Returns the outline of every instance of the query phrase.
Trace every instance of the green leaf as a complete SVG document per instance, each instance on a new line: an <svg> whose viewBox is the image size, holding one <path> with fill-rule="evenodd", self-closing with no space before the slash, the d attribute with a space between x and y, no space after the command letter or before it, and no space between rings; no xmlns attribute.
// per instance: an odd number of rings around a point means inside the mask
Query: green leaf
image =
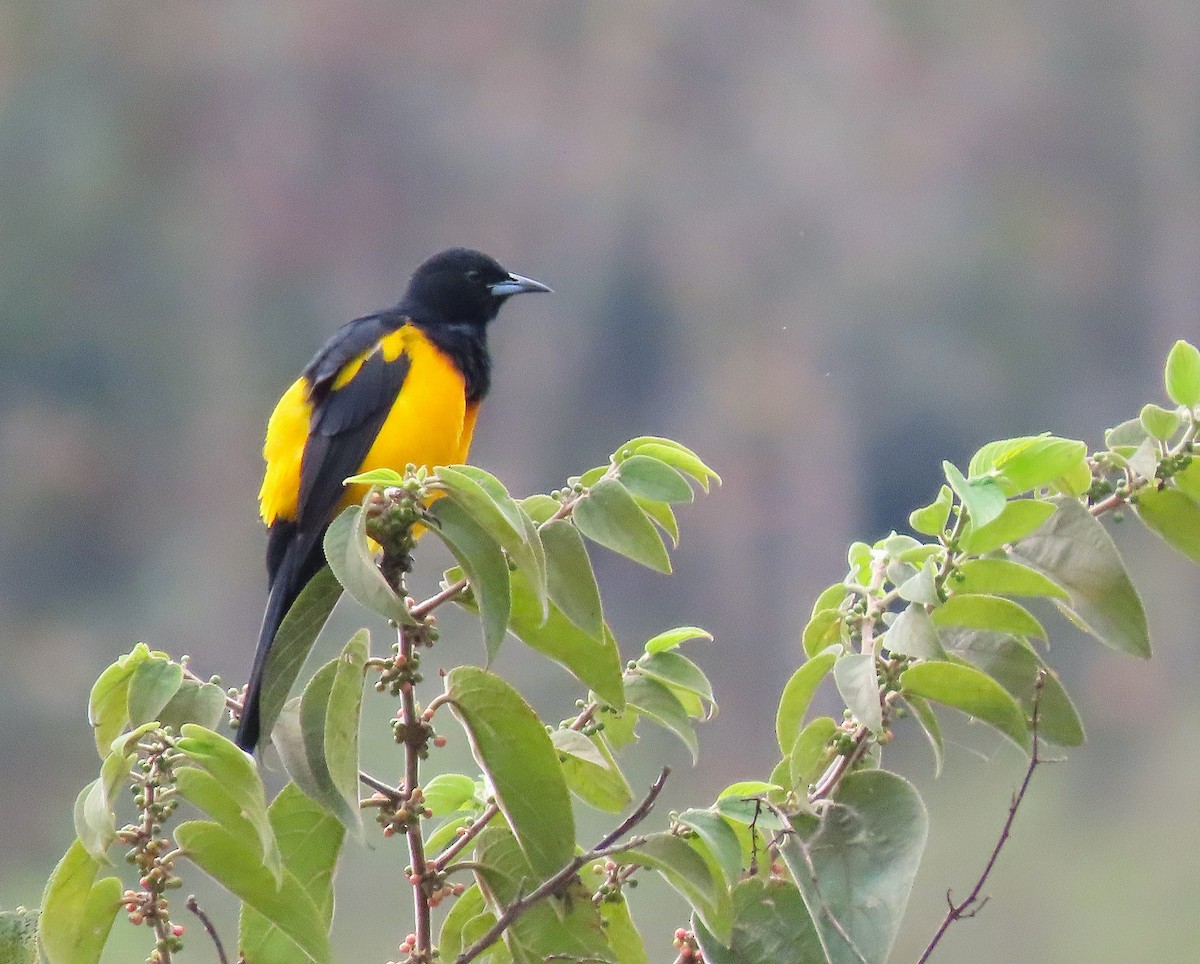
<svg viewBox="0 0 1200 964"><path fill-rule="evenodd" d="M846 613L839 609L827 609L818 612L810 618L802 633L802 644L805 654L811 659L831 646L843 643Z"/></svg>
<svg viewBox="0 0 1200 964"><path fill-rule="evenodd" d="M601 640L597 640L578 627L554 604L550 604L545 615L529 580L519 570L511 573L512 604L509 629L525 644L559 663L618 710L624 707L624 693L620 655L615 639L606 627Z"/></svg>
<svg viewBox="0 0 1200 964"><path fill-rule="evenodd" d="M103 864L111 864L106 852L116 838L116 826L115 809L120 792L130 779L130 772L137 759L137 753L118 749L110 753L105 759L101 767L100 777L83 789L77 798L74 813L74 823L77 836L94 859Z"/></svg>
<svg viewBox="0 0 1200 964"><path fill-rule="evenodd" d="M1040 597L1069 599L1069 593L1039 571L1007 559L985 558L981 559L969 559L958 567L953 583L956 593Z"/></svg>
<svg viewBox="0 0 1200 964"><path fill-rule="evenodd" d="M539 880L549 876L570 861L574 853L575 833L568 789L553 744L534 711L513 688L497 676L476 667L459 666L446 675L446 688L453 708L467 732L475 758L492 783L498 805Z"/></svg>
<svg viewBox="0 0 1200 964"><path fill-rule="evenodd" d="M1126 421L1105 432L1105 443L1110 450L1126 457L1130 454L1147 439L1148 435L1139 418L1135 418Z"/></svg>
<svg viewBox="0 0 1200 964"><path fill-rule="evenodd" d="M712 809L688 809L678 815L677 822L693 831L704 844L713 858L710 868L718 870L730 885L739 881L742 870L742 858L741 845L734 829L725 817Z"/></svg>
<svg viewBox="0 0 1200 964"><path fill-rule="evenodd" d="M268 653L260 697L260 743L266 743L293 686L319 635L343 592L342 586L330 568L323 566L305 586L283 619Z"/></svg>
<svg viewBox="0 0 1200 964"><path fill-rule="evenodd" d="M778 798L784 789L782 784L755 780L733 782L719 793L715 806L717 811L735 823L746 826L755 825L758 831L779 830L782 825L775 813L766 806L766 801Z"/></svg>
<svg viewBox="0 0 1200 964"><path fill-rule="evenodd" d="M339 582L354 599L366 608L394 622L410 625L414 622L403 601L390 586L373 559L366 536L362 505L352 505L339 514L330 525L324 537L324 551L330 568Z"/></svg>
<svg viewBox="0 0 1200 964"><path fill-rule="evenodd" d="M130 680L137 667L151 656L150 651L144 643L139 643L130 653L123 656L104 670L93 686L89 698L88 717L93 729L98 754L102 760L108 756L112 743L129 723L128 698Z"/></svg>
<svg viewBox="0 0 1200 964"><path fill-rule="evenodd" d="M671 572L670 560L663 542L654 525L622 484L615 479L603 479L590 489L587 494L577 503L573 512L573 519L582 533L592 540L643 565L664 573Z"/></svg>
<svg viewBox="0 0 1200 964"><path fill-rule="evenodd" d="M646 952L644 943L633 922L624 896L619 895L614 899L607 899L600 902L599 908L608 945L614 953L616 960L622 964L650 964L650 959Z"/></svg>
<svg viewBox="0 0 1200 964"><path fill-rule="evenodd" d="M1012 559L1042 571L1070 594L1070 603L1056 601L1056 605L1079 627L1114 649L1148 659L1151 649L1146 618L1141 601L1125 569L1115 545L1099 521L1074 499L1059 498L1053 501L1057 512L1039 532L1015 545L1010 553Z"/></svg>
<svg viewBox="0 0 1200 964"><path fill-rule="evenodd" d="M828 587L819 595L815 601L810 614L810 618L823 610L839 610L847 598L849 593L846 584L841 581Z"/></svg>
<svg viewBox="0 0 1200 964"><path fill-rule="evenodd" d="M1182 424L1182 420L1177 411L1166 409L1148 402L1141 410L1139 419L1148 434L1159 441L1168 441L1178 430Z"/></svg>
<svg viewBox="0 0 1200 964"><path fill-rule="evenodd" d="M943 461L944 473L951 487L962 502L970 518L977 527L985 526L999 517L1005 507L1006 501L1005 492L995 480L990 478L982 478L967 480L951 462Z"/></svg>
<svg viewBox="0 0 1200 964"><path fill-rule="evenodd" d="M1178 405L1194 408L1200 405L1200 349L1183 340L1178 340L1168 354L1165 370L1165 385L1168 396Z"/></svg>
<svg viewBox="0 0 1200 964"><path fill-rule="evenodd" d="M192 679L184 679L178 691L158 713L158 719L162 726L169 727L177 733L184 723L194 722L209 729L215 729L224 717L226 708L226 695L221 686L206 682L202 683Z"/></svg>
<svg viewBox="0 0 1200 964"><path fill-rule="evenodd" d="M19 908L15 911L0 913L0 964L39 964L37 937L38 911Z"/></svg>
<svg viewBox="0 0 1200 964"><path fill-rule="evenodd" d="M936 498L933 503L912 512L909 517L909 524L914 531L927 535L936 536L942 535L946 528L953 502L953 493L949 486L942 485Z"/></svg>
<svg viewBox="0 0 1200 964"><path fill-rule="evenodd" d="M625 682L625 699L627 704L637 709L639 713L653 720L680 738L691 752L693 765L698 758L698 741L693 726L686 710L676 695L667 687L655 680L641 675L634 675Z"/></svg>
<svg viewBox="0 0 1200 964"><path fill-rule="evenodd" d="M791 787L799 793L806 793L808 786L816 780L828 765L831 758L831 742L837 730L837 726L831 717L818 717L812 721L800 732L788 753L787 764L787 771Z"/></svg>
<svg viewBox="0 0 1200 964"><path fill-rule="evenodd" d="M707 964L824 964L826 958L814 925L797 887L788 881L752 878L738 882L732 893L733 923L728 947L708 931L700 920L694 920L694 933Z"/></svg>
<svg viewBox="0 0 1200 964"><path fill-rule="evenodd" d="M940 724L934 711L927 701L920 697L909 693L904 701L921 728L930 744L934 756L935 768L935 779L940 775L944 760L944 742L941 731Z"/></svg>
<svg viewBox="0 0 1200 964"><path fill-rule="evenodd" d="M181 665L164 658L152 657L139 663L134 670L129 682L128 700L128 713L131 723L136 726L146 722L157 721L159 713L177 693L183 681L183 669Z"/></svg>
<svg viewBox="0 0 1200 964"><path fill-rule="evenodd" d="M466 804L475 800L476 789L474 779L461 774L448 773L435 775L423 788L425 807L430 810L435 818L443 817L460 810Z"/></svg>
<svg viewBox="0 0 1200 964"><path fill-rule="evenodd" d="M499 480L485 471L469 465L439 466L436 470L438 480L458 503L476 520L509 555L513 562L526 576L536 592L539 604L543 604L546 597L546 565L541 542L529 517L513 499Z"/></svg>
<svg viewBox="0 0 1200 964"><path fill-rule="evenodd" d="M938 636L933 620L922 605L912 604L899 614L883 638L883 646L892 654L921 659L939 659L944 657L944 650Z"/></svg>
<svg viewBox="0 0 1200 964"><path fill-rule="evenodd" d="M948 662L927 662L912 666L901 675L900 681L905 695L913 694L957 709L990 725L1008 737L1024 750L1029 751L1029 734L1025 713L1017 702L998 682L974 667Z"/></svg>
<svg viewBox="0 0 1200 964"><path fill-rule="evenodd" d="M816 690L837 659L836 653L826 652L812 657L795 671L785 686L779 702L776 718L776 737L782 754L787 757L803 726L803 721Z"/></svg>
<svg viewBox="0 0 1200 964"><path fill-rule="evenodd" d="M285 869L277 880L253 851L246 848L242 839L217 824L206 821L189 821L178 826L174 834L176 841L191 861L289 938L303 958L293 955L285 960L307 960L317 964L332 964L333 959L326 930L324 914L294 874Z"/></svg>
<svg viewBox="0 0 1200 964"><path fill-rule="evenodd" d="M672 546L677 547L679 543L679 527L674 512L668 504L634 496L634 501L659 528L671 538Z"/></svg>
<svg viewBox="0 0 1200 964"><path fill-rule="evenodd" d="M1055 503L1031 498L1008 502L1000 516L986 526L979 526L969 521L960 543L962 549L974 555L981 555L1022 539L1039 529L1055 513Z"/></svg>
<svg viewBox="0 0 1200 964"><path fill-rule="evenodd" d="M1193 456L1191 460L1187 465L1175 472L1170 481L1180 490L1196 501L1200 501L1200 459Z"/></svg>
<svg viewBox="0 0 1200 964"><path fill-rule="evenodd" d="M940 600L937 584L937 566L932 559L928 559L917 573L906 579L897 586L897 593L904 601L926 605L936 605Z"/></svg>
<svg viewBox="0 0 1200 964"><path fill-rule="evenodd" d="M547 588L550 599L574 625L595 639L603 639L604 623L600 593L584 541L578 529L567 520L556 520L543 525L539 531L547 561Z"/></svg>
<svg viewBox="0 0 1200 964"><path fill-rule="evenodd" d="M395 486L405 482L405 475L391 468L379 468L348 477L342 481L344 485L356 484L361 485Z"/></svg>
<svg viewBox="0 0 1200 964"><path fill-rule="evenodd" d="M189 762L212 777L241 819L249 822L257 836L258 852L255 857L277 880L281 866L279 851L268 817L264 789L256 767L248 756L233 743L221 735L194 724L185 724L176 746ZM198 806L205 807L205 801L195 800ZM221 820L221 813L210 814Z"/></svg>
<svg viewBox="0 0 1200 964"><path fill-rule="evenodd" d="M334 904L333 880L344 837L344 829L339 821L305 795L295 783L288 783L272 803L269 812L272 826L280 845L284 867L311 900L327 933L331 924ZM239 946L246 959L254 964L289 964L297 959L298 945L281 929L248 904L243 904L241 912Z"/></svg>
<svg viewBox="0 0 1200 964"><path fill-rule="evenodd" d="M551 519L561 509L561 504L555 499L549 495L538 493L520 500L519 505L529 516L535 524L542 525Z"/></svg>
<svg viewBox="0 0 1200 964"><path fill-rule="evenodd" d="M1053 485L1060 478L1074 474L1082 466L1086 467L1087 445L1081 441L1043 435L999 441L984 446L972 459L969 471L972 478L985 475L995 479L1007 497Z"/></svg>
<svg viewBox="0 0 1200 964"><path fill-rule="evenodd" d="M358 741L365 664L368 657L369 635L364 628L347 642L340 655L320 668L303 690L296 718L281 717L276 742L291 777L309 797L324 807L359 839L363 835L358 788Z"/></svg>
<svg viewBox="0 0 1200 964"><path fill-rule="evenodd" d="M613 855L612 859L621 866L635 863L657 871L693 908L709 928L723 943L730 939L732 923L728 892L723 882L714 877L706 860L682 838L669 833L659 833L646 836L637 846Z"/></svg>
<svg viewBox="0 0 1200 964"><path fill-rule="evenodd" d="M590 891L577 881L567 887L565 895L538 902L513 922L504 935L504 941L514 961L520 964L539 964L549 959L613 961L607 949L598 908L593 904ZM498 913L542 881L542 875L536 873L511 833L503 826L492 826L479 835L476 849L477 879L490 909Z"/></svg>
<svg viewBox="0 0 1200 964"><path fill-rule="evenodd" d="M663 461L642 455L634 455L619 464L618 479L635 496L663 503L691 503L694 499L693 487L680 472Z"/></svg>
<svg viewBox="0 0 1200 964"><path fill-rule="evenodd" d="M668 630L655 636L646 643L644 648L646 653L651 655L675 649L685 642L695 639L713 640L712 634L700 628L691 626L685 626Z"/></svg>
<svg viewBox="0 0 1200 964"><path fill-rule="evenodd" d="M1072 702L1055 674L1047 668L1031 645L1020 637L984 631L961 630L946 633L946 643L953 653L965 658L994 679L1019 701L1027 717L1032 713L1036 679L1039 669L1047 670L1039 703L1039 737L1061 746L1079 746L1085 738L1081 721Z"/></svg>
<svg viewBox="0 0 1200 964"><path fill-rule="evenodd" d="M656 679L674 689L694 694L713 706L715 712L716 705L711 684L704 672L691 660L674 651L666 651L658 653L645 655L637 661L638 672Z"/></svg>
<svg viewBox="0 0 1200 964"><path fill-rule="evenodd" d="M868 770L851 773L842 781L818 823L782 837L780 853L796 881L825 952L829 964L856 964L887 961L902 921L927 835L928 816L919 795L907 781L885 770Z"/></svg>
<svg viewBox="0 0 1200 964"><path fill-rule="evenodd" d="M86 850L80 841L76 840L56 866L48 881L43 895L38 927L39 938L48 964L98 964L120 905L123 884L118 877L106 877L96 880L100 865Z"/></svg>
<svg viewBox="0 0 1200 964"><path fill-rule="evenodd" d="M997 596L957 593L932 612L932 621L937 627L956 626L973 629L991 630L1045 639L1047 635L1038 620L1023 607L1009 599Z"/></svg>
<svg viewBox="0 0 1200 964"><path fill-rule="evenodd" d="M587 804L601 811L612 813L622 812L632 801L633 793L629 783L617 765L611 753L599 735L588 736L576 731L564 728L552 731L551 739L560 755L564 776L571 791Z"/></svg>
<svg viewBox="0 0 1200 964"><path fill-rule="evenodd" d="M875 653L847 653L839 657L833 669L835 683L847 706L861 723L877 734L883 730L882 712Z"/></svg>
<svg viewBox="0 0 1200 964"><path fill-rule="evenodd" d="M495 656L506 633L511 609L510 575L508 565L499 543L455 498L443 498L430 507L429 514L437 523L431 529L448 547L468 578L474 598L480 611L484 642L489 661Z"/></svg>
<svg viewBox="0 0 1200 964"><path fill-rule="evenodd" d="M613 461L619 465L635 455L645 456L664 463L695 479L707 493L710 479L721 485L721 478L691 450L677 442L664 438L646 436L631 440L621 447L613 456Z"/></svg>
<svg viewBox="0 0 1200 964"><path fill-rule="evenodd" d="M472 919L485 912L486 906L482 892L477 884L471 884L453 903L442 924L438 939L438 946L442 962L454 961L471 942L464 940L464 929Z"/></svg>
<svg viewBox="0 0 1200 964"><path fill-rule="evenodd" d="M1136 502L1136 511L1144 523L1177 550L1196 561L1200 561L1200 505L1183 492L1175 489L1151 489L1140 492Z"/></svg>

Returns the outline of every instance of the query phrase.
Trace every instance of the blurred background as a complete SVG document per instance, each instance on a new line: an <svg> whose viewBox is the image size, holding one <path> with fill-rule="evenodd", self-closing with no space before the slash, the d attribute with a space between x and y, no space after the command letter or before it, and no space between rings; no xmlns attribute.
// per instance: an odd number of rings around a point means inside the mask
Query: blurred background
<svg viewBox="0 0 1200 964"><path fill-rule="evenodd" d="M521 495L555 487L635 434L665 434L690 444L724 476L725 487L684 511L675 578L660 578L598 551L609 612L628 656L651 634L683 622L709 627L718 642L691 651L714 677L722 712L704 729L698 769L669 737L650 732L626 759L641 787L664 759L675 765L667 805L704 804L729 782L770 772L775 700L800 658L799 633L817 591L842 576L849 541L882 537L935 494L943 457L963 464L985 440L1047 430L1101 444L1103 429L1162 399L1161 363L1175 338L1200 336L1200 7L1193 0L789 2L519 0L457 3L10 0L0 7L0 877L0 905L32 904L71 835L71 801L97 767L84 709L91 680L137 640L194 658L197 672L244 680L264 601L263 530L255 514L262 430L274 401L336 324L395 301L415 264L450 243L477 246L558 293L511 304L494 327L495 383L472 456ZM1156 658L1139 664L1061 630L1052 658L1080 707L1091 740L1065 764L1041 769L978 918L953 927L939 959L973 962L1187 960L1200 952L1200 720L1197 570L1130 522L1116 532L1149 609ZM888 760L915 782L931 807L932 835L894 960L913 960L943 913L946 888L967 892L995 840L1023 763L981 732L955 729L946 772L937 782L921 736L902 729ZM402 933L369 923L391 900L402 857L350 852L336 935L340 960L386 960ZM574 687L510 643L501 661L551 717L568 715ZM672 902L642 920L655 960L669 961L682 907ZM343 604L326 645L338 646L365 617ZM466 621L446 662L482 657ZM141 931L105 960L140 960L149 947ZM427 589L444 561L423 545ZM448 766L472 766L462 745L447 751ZM198 939L186 959L214 959Z"/></svg>

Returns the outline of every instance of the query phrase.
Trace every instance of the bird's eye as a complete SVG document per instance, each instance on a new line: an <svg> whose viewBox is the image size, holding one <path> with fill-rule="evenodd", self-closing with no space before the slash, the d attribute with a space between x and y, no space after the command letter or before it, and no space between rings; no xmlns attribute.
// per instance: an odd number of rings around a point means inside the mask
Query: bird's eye
<svg viewBox="0 0 1200 964"><path fill-rule="evenodd" d="M476 269L471 269L466 274L466 278L470 281L475 282L481 279L481 272Z"/></svg>

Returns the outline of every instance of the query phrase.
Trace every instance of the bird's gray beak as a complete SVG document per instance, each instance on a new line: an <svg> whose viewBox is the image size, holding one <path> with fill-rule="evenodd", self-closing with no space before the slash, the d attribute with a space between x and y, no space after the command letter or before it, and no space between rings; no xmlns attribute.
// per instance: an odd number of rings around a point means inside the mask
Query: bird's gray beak
<svg viewBox="0 0 1200 964"><path fill-rule="evenodd" d="M552 293L552 289L538 281L511 272L507 279L493 284L489 286L492 295L498 297L505 297L521 293L530 293L539 292Z"/></svg>

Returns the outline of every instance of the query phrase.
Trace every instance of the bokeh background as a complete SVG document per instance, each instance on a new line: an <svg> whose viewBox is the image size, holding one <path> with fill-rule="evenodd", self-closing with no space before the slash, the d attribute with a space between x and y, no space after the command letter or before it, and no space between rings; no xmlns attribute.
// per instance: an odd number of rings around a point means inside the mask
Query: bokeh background
<svg viewBox="0 0 1200 964"><path fill-rule="evenodd" d="M670 738L649 733L629 765L643 786L661 759L675 764L668 804L704 803L729 781L769 773L773 710L815 592L842 576L847 543L888 533L935 492L942 457L963 464L984 440L1046 429L1100 443L1103 429L1161 397L1161 362L1175 338L1200 336L1200 7L1194 0L781 2L528 0L414 3L391 0L8 0L0 10L0 906L31 903L71 835L70 804L97 765L83 708L95 674L137 640L194 657L198 671L243 680L263 605L263 531L255 516L262 428L275 398L338 322L393 302L418 261L449 243L478 246L558 292L510 304L492 332L497 376L472 455L519 494L553 488L634 434L666 434L692 445L724 475L724 488L685 511L674 579L657 578L607 554L598 560L611 617L630 656L648 635L681 622L708 626L719 641L694 652L712 674L722 704L695 770ZM1082 710L1091 743L1039 774L979 918L951 929L942 961L1185 961L1200 953L1199 581L1196 570L1130 522L1117 532L1149 608L1157 655L1140 664L1067 633L1052 654ZM993 843L1022 763L983 734L961 729L938 781L920 736L903 730L888 759L915 781L931 806L932 835L895 961L913 960L942 914L947 886L965 893ZM369 918L390 906L401 856L350 853L336 936L341 960L386 960L399 936ZM568 714L574 689L511 645L503 663L551 716ZM670 960L681 907L671 902L642 919L657 960ZM481 654L467 624L447 662ZM141 960L145 941L116 946L110 961ZM342 606L333 637L364 619ZM442 561L425 547L428 586ZM451 765L470 766L462 746L447 751ZM214 957L198 940L186 959Z"/></svg>

